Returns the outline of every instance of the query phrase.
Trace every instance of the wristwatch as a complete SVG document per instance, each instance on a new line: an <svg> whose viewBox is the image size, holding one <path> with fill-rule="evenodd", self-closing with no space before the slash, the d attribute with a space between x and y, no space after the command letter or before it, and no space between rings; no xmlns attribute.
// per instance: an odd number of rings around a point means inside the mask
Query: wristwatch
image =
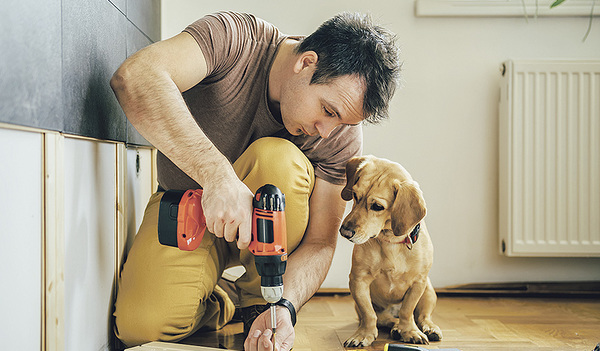
<svg viewBox="0 0 600 351"><path fill-rule="evenodd" d="M274 304L277 305L285 307L289 310L291 317L292 325L295 326L296 322L296 312L295 308L291 302L284 298L282 298L277 302Z"/></svg>

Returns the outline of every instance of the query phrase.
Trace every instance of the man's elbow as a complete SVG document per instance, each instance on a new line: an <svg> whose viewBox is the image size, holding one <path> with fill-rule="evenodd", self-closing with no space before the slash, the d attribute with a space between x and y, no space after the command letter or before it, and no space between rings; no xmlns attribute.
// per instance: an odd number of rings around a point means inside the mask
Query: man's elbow
<svg viewBox="0 0 600 351"><path fill-rule="evenodd" d="M122 92L126 91L127 85L131 80L131 70L128 63L123 63L114 73L110 80L110 85L117 98L119 98L119 96Z"/></svg>
<svg viewBox="0 0 600 351"><path fill-rule="evenodd" d="M143 81L148 74L151 74L151 70L152 66L146 63L153 59L151 52L148 48L144 48L126 59L115 72L111 78L110 85L119 99L119 94L135 91L137 86L143 84Z"/></svg>
<svg viewBox="0 0 600 351"><path fill-rule="evenodd" d="M142 78L138 72L140 72L140 68L136 66L135 62L132 64L128 59L116 70L110 80L110 85L117 100L125 112L127 117L134 126L139 122L135 119L140 115L134 112L139 108L138 102L142 100L139 87L142 83L141 80Z"/></svg>
<svg viewBox="0 0 600 351"><path fill-rule="evenodd" d="M143 120L142 121L143 114L137 113L143 106L139 103L144 100L141 88L144 84L142 80L144 78L140 74L140 67L137 67L135 63L125 61L114 73L110 80L110 85L117 100L121 106L130 123L137 128L139 127Z"/></svg>

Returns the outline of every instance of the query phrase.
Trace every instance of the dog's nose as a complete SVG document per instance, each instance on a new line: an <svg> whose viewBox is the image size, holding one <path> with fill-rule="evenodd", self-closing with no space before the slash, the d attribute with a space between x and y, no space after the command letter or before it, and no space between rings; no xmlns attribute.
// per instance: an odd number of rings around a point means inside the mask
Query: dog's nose
<svg viewBox="0 0 600 351"><path fill-rule="evenodd" d="M341 226L339 231L342 236L348 239L350 239L354 236L355 232L353 229L349 229L349 228L345 226Z"/></svg>

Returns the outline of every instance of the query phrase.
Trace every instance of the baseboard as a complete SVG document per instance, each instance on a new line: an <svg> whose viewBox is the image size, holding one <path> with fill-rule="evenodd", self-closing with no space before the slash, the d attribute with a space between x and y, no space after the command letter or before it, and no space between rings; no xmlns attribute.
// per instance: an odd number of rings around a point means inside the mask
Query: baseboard
<svg viewBox="0 0 600 351"><path fill-rule="evenodd" d="M600 281L576 281L574 282L522 282L500 283L480 283L456 285L443 288L436 288L436 292L438 296L505 296L524 297L528 296L537 297L562 297L585 298L600 298Z"/></svg>
<svg viewBox="0 0 600 351"><path fill-rule="evenodd" d="M600 298L600 281L576 281L574 282L521 282L499 283L476 283L456 285L435 289L438 296L477 296L520 297L562 297L585 298ZM350 290L346 288L321 288L315 295L343 295L350 294Z"/></svg>
<svg viewBox="0 0 600 351"><path fill-rule="evenodd" d="M316 295L335 295L339 294L343 295L346 294L350 294L350 292L349 288L321 288L317 291Z"/></svg>

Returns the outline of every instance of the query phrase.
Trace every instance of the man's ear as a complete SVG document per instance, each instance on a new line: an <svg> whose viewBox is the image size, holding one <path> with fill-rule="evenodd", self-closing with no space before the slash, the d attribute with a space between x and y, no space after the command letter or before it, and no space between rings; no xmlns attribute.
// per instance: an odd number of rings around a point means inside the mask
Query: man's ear
<svg viewBox="0 0 600 351"><path fill-rule="evenodd" d="M312 51L306 51L302 53L301 53L298 58L295 65L294 64L294 69L295 73L300 73L303 69L311 67L311 65L316 65L316 64L318 60L318 56L316 52Z"/></svg>
<svg viewBox="0 0 600 351"><path fill-rule="evenodd" d="M364 164L366 157L362 156L357 156L350 159L346 165L346 184L344 188L341 193L342 200L348 201L352 200L353 196L352 195L352 189L359 177L358 177L360 169Z"/></svg>
<svg viewBox="0 0 600 351"><path fill-rule="evenodd" d="M392 209L391 217L392 225L392 229L395 236L400 236L406 234L409 229L413 227L425 217L426 213L426 205L421 191L417 182L413 181L408 181L402 182L395 180L393 185L395 189L396 197Z"/></svg>

